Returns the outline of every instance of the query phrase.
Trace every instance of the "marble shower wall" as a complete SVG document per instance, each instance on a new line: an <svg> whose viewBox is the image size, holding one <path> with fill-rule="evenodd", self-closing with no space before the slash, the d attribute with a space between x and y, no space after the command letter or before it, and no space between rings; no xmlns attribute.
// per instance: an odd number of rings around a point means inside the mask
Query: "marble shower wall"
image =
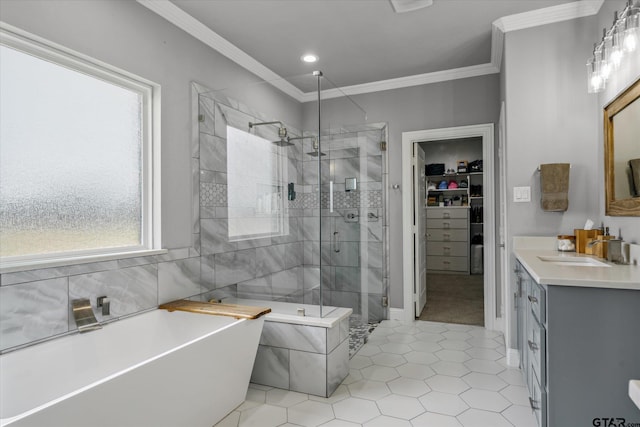
<svg viewBox="0 0 640 427"><path fill-rule="evenodd" d="M383 296L387 295L388 284L387 251L388 234L386 196L387 163L386 152L381 149L381 141L386 141L386 128L384 124L373 124L334 130L323 137L320 150L326 154L321 160L322 188L320 203L317 202L317 178L317 157L307 156L303 158L303 182L314 189L314 208L321 207L322 225L317 217L306 218L303 234L305 247L305 271L312 270L307 276L316 277L319 283L319 261L322 256L322 296L324 305L353 308L354 315L361 316L362 321L376 322L387 318L387 309L383 304ZM345 191L345 178L356 178L358 188L354 191ZM329 211L329 181L333 181L334 194L333 199L334 212ZM307 153L313 151L309 141L303 151Z"/></svg>
<svg viewBox="0 0 640 427"><path fill-rule="evenodd" d="M303 210L298 200L284 202L283 216L288 230L279 235L235 241L229 238L229 212L235 213L239 209L229 208L227 157L233 148L234 141L227 140L227 126L249 131L248 122L262 122L278 120L279 118L268 117L219 94L200 93L199 98L199 115L198 140L194 142L192 162L195 194L194 199L199 201L198 215L194 216L194 241L199 240L203 269L202 279L213 289L226 295L248 298L302 303L312 299L313 290L305 287L305 272L303 266ZM293 183L299 196L303 193L302 178L301 146L281 147L274 144L269 146L271 161L282 166L274 180L264 184L281 186L285 199L287 195L287 183ZM278 126L274 125L254 126L250 132L271 141L278 140ZM300 131L285 123L289 136L301 136ZM256 207L241 207L243 214L255 215Z"/></svg>

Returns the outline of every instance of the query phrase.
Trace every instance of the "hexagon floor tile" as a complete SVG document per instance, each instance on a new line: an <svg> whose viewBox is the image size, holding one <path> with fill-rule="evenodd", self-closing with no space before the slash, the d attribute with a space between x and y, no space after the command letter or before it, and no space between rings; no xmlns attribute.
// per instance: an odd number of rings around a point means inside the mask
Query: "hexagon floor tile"
<svg viewBox="0 0 640 427"><path fill-rule="evenodd" d="M522 372L506 366L504 339L500 333L475 326L419 321L409 323L385 320L371 333L368 341L350 361L348 376L331 397L327 398L292 392L255 384L250 385L245 402L214 427L280 427L303 426L340 427L414 427L429 426L450 427L509 426L527 427L536 425L536 421L528 405L528 396Z"/></svg>

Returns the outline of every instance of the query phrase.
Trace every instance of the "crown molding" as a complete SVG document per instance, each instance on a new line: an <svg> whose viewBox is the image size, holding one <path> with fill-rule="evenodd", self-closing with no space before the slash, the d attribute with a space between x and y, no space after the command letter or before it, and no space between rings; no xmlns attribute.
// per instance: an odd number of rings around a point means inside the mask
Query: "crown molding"
<svg viewBox="0 0 640 427"><path fill-rule="evenodd" d="M227 40L175 5L168 0L137 0L137 2L164 18L181 29L239 65L261 78L295 99L300 100L304 93L277 74L231 43Z"/></svg>
<svg viewBox="0 0 640 427"><path fill-rule="evenodd" d="M345 86L333 89L322 90L322 99L338 98L346 95L350 96L360 94L389 90L435 83L446 81L492 74L499 72L491 63L483 64L441 71L397 78L350 86ZM305 93L302 102L307 102L317 100L317 93Z"/></svg>
<svg viewBox="0 0 640 427"><path fill-rule="evenodd" d="M578 18L597 14L605 0L581 0L573 2L512 15L506 16L498 19L492 24L503 32L507 32L534 27Z"/></svg>
<svg viewBox="0 0 640 427"><path fill-rule="evenodd" d="M447 70L336 88L322 91L322 97L326 99L395 89L492 74L500 72L503 50L504 33L517 30L564 21L597 14L605 0L580 0L574 2L502 17L492 23L491 63ZM305 93L265 66L168 0L136 0L141 4L247 70L251 72L300 102L309 102L317 99L317 94L313 92Z"/></svg>

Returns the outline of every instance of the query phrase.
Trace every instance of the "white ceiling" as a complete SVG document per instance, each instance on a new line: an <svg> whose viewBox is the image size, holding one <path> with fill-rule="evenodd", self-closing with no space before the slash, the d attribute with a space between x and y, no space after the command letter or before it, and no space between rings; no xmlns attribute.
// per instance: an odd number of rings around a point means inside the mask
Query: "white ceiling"
<svg viewBox="0 0 640 427"><path fill-rule="evenodd" d="M137 0L266 80L301 75L319 69L334 83L348 92L359 93L497 72L501 55L497 46L501 41L501 32L569 19L598 13L602 0L433 0L433 6L397 15L388 0L171 0ZM280 89L301 100L308 100L311 88L292 79ZM300 61L301 54L313 52L321 58L316 64L306 64Z"/></svg>

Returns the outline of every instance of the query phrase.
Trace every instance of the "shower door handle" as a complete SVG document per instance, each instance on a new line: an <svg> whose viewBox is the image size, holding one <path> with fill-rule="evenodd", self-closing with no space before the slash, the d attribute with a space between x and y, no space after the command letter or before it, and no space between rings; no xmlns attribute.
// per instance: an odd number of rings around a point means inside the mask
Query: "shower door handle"
<svg viewBox="0 0 640 427"><path fill-rule="evenodd" d="M333 248L334 252L339 253L341 249L340 250L339 233L337 231L333 233Z"/></svg>

